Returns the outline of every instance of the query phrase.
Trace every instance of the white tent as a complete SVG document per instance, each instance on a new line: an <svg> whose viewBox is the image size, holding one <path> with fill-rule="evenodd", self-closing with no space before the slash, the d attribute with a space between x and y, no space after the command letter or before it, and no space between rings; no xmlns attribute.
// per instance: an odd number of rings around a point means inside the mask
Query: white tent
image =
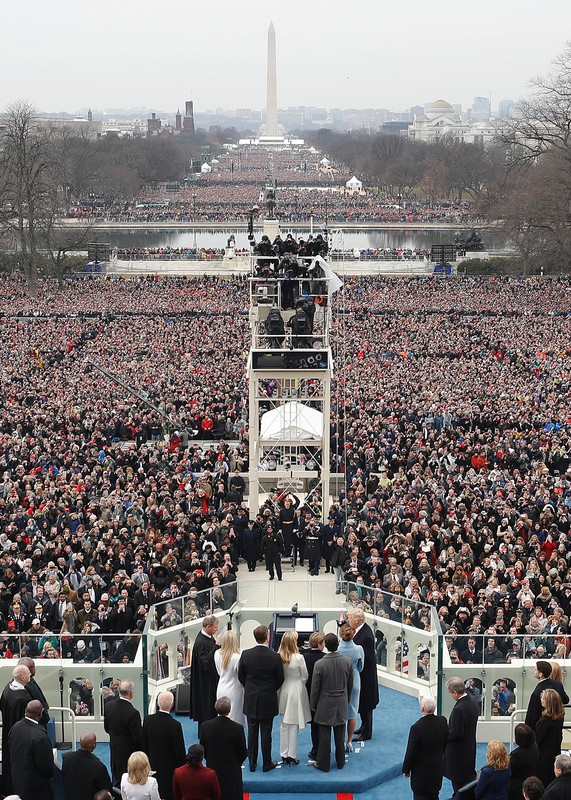
<svg viewBox="0 0 571 800"><path fill-rule="evenodd" d="M356 176L352 176L352 178L346 182L346 188L353 190L361 190L363 185L362 182L357 179Z"/></svg>
<svg viewBox="0 0 571 800"><path fill-rule="evenodd" d="M323 413L293 400L263 414L261 418L261 427L260 438L264 439L281 440L312 439L320 439L323 434Z"/></svg>
<svg viewBox="0 0 571 800"><path fill-rule="evenodd" d="M211 166L207 163L206 162L201 165L201 173L210 173L212 170Z"/></svg>

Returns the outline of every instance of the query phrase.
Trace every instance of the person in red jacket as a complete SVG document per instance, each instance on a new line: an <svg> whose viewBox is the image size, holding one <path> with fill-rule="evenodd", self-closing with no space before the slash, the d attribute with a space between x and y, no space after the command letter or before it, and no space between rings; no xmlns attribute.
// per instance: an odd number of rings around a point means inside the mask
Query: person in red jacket
<svg viewBox="0 0 571 800"><path fill-rule="evenodd" d="M173 775L173 800L220 800L221 793L218 778L215 771L206 767L202 763L204 756L204 748L199 744L194 744L187 750L186 765L176 768Z"/></svg>

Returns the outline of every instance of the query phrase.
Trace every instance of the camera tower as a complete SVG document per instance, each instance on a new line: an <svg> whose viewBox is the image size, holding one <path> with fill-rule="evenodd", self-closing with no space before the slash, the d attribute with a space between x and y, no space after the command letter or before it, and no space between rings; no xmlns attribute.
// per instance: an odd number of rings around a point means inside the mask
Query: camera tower
<svg viewBox="0 0 571 800"><path fill-rule="evenodd" d="M321 256L287 259L253 255L251 274L249 278L251 345L248 362L249 398L249 503L253 514L257 513L269 492L276 490L278 494L295 493L300 499L320 508L320 517L326 522L330 498L330 414L333 365L330 345L332 296L343 284ZM303 324L303 314L308 318L309 326Z"/></svg>

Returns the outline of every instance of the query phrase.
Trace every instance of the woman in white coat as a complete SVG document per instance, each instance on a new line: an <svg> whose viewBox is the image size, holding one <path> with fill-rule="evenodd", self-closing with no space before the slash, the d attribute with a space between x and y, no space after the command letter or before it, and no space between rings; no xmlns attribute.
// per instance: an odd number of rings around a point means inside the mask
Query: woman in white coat
<svg viewBox="0 0 571 800"><path fill-rule="evenodd" d="M308 678L308 672L305 660L298 650L298 634L294 631L287 631L282 638L278 652L284 665L284 682L278 693L278 707L281 719L280 732L280 752L284 765L290 766L299 764L297 757L297 747L299 730L304 728L311 719L311 714L306 685Z"/></svg>
<svg viewBox="0 0 571 800"><path fill-rule="evenodd" d="M244 688L238 679L238 665L240 657L237 635L231 630L227 630L222 636L220 642L220 648L215 652L214 659L215 666L220 677L216 695L217 699L224 696L228 697L231 703L229 718L245 727L246 721L243 711Z"/></svg>

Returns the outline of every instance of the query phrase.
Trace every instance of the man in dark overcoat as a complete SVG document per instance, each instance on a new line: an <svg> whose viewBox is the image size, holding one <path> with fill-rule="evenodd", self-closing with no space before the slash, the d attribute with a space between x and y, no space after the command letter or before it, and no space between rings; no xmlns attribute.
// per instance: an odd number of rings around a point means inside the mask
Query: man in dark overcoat
<svg viewBox="0 0 571 800"><path fill-rule="evenodd" d="M229 718L231 703L228 697L221 697L216 701L215 708L218 715L215 719L205 721L201 728L200 742L204 748L207 767L215 770L219 781L221 792L221 800L242 800L243 792L242 765L247 756L246 740L243 726Z"/></svg>
<svg viewBox="0 0 571 800"><path fill-rule="evenodd" d="M166 691L160 693L157 699L157 712L146 716L143 722L143 749L149 758L151 766L155 773L160 795L163 800L172 800L172 777L175 769L185 764L186 752L182 727L179 721L172 717L170 713L174 703L174 698L172 692Z"/></svg>
<svg viewBox="0 0 571 800"><path fill-rule="evenodd" d="M473 696L466 693L464 682L459 678L452 678L446 684L448 692L455 701L455 705L450 715L448 737L443 762L443 774L450 779L455 793L466 783L474 779L476 775L475 767L476 753L476 730L480 707L479 701Z"/></svg>
<svg viewBox="0 0 571 800"><path fill-rule="evenodd" d="M128 759L132 753L143 749L141 718L139 712L131 703L134 696L134 684L130 681L122 681L119 686L118 698L105 704L104 709L104 729L109 735L112 778L114 785L119 786L123 775L127 770Z"/></svg>
<svg viewBox="0 0 571 800"><path fill-rule="evenodd" d="M407 747L402 767L403 774L411 779L411 786L414 796L414 800L438 800L439 792L442 786L443 772L443 757L448 735L448 723L444 716L435 715L436 701L431 697L423 697L420 706L422 717L410 728Z"/></svg>
<svg viewBox="0 0 571 800"><path fill-rule="evenodd" d="M43 711L42 703L37 700L30 700L26 706L24 718L15 724L10 731L9 738L10 759L14 791L20 796L21 800L53 800L52 779L54 764L51 742L45 729L39 724Z"/></svg>

